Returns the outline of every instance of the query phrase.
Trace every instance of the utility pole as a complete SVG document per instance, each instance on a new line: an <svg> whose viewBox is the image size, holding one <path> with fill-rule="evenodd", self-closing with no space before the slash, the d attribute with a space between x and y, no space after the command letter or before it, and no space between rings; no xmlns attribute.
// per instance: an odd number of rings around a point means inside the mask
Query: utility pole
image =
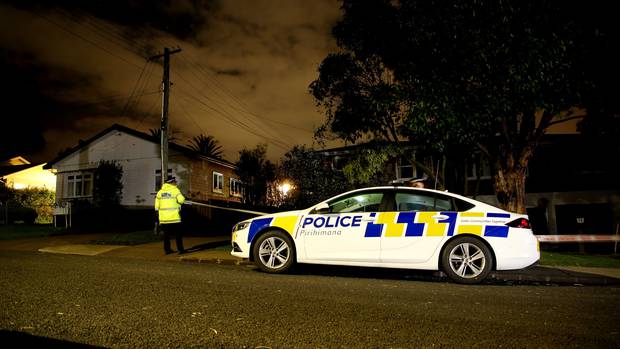
<svg viewBox="0 0 620 349"><path fill-rule="evenodd" d="M164 48L164 53L162 54L153 56L148 59L152 61L161 57L164 57L163 66L163 79L162 86L163 84L162 107L161 130L161 180L162 184L167 180L168 166L168 130L169 128L168 113L170 86L169 72L170 60L170 56L181 51L180 47L171 51L169 48Z"/></svg>

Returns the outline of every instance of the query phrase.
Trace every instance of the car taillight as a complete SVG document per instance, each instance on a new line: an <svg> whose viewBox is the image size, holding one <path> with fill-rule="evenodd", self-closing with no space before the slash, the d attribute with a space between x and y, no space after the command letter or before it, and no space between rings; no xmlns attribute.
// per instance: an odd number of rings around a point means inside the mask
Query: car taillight
<svg viewBox="0 0 620 349"><path fill-rule="evenodd" d="M531 226L529 220L525 218L519 218L517 219L512 221L508 223L506 223L507 226L515 228L520 228L531 229Z"/></svg>

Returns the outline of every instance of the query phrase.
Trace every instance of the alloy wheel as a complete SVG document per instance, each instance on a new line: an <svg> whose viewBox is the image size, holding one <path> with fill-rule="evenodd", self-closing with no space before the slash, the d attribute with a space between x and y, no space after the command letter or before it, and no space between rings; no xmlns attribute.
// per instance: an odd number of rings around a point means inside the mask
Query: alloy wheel
<svg viewBox="0 0 620 349"><path fill-rule="evenodd" d="M486 260L484 252L477 246L471 243L464 242L457 245L450 251L449 262L450 267L454 273L463 278L469 279L479 276L483 271L486 265Z"/></svg>

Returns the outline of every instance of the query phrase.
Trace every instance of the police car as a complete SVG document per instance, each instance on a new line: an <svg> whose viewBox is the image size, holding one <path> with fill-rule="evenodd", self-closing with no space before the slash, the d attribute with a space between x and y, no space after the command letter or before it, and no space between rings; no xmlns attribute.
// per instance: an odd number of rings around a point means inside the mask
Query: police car
<svg viewBox="0 0 620 349"><path fill-rule="evenodd" d="M511 213L490 205L455 194L428 189L419 189L407 187L390 186L355 190L336 196L307 209L266 215L238 223L233 227L231 255L252 260L261 270L270 273L284 273L297 263L302 263L435 270L442 270L456 282L473 284L481 281L493 270L509 270L525 268L537 262L540 256L538 242L531 230L527 215Z"/></svg>

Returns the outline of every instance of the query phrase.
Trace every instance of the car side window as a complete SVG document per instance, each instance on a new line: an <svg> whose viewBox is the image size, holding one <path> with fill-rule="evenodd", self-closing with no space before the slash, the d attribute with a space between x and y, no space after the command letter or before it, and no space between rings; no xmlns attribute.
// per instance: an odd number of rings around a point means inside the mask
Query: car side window
<svg viewBox="0 0 620 349"><path fill-rule="evenodd" d="M397 211L452 211L453 207L451 198L446 196L430 193L415 193L399 192L395 194L396 208Z"/></svg>
<svg viewBox="0 0 620 349"><path fill-rule="evenodd" d="M383 193L377 192L373 193L362 193L344 198L341 198L329 203L330 213L339 213L362 212L378 212L383 197Z"/></svg>
<svg viewBox="0 0 620 349"><path fill-rule="evenodd" d="M456 211L463 212L463 211L467 211L476 206L473 204L460 199L454 198L453 199L454 204L456 207Z"/></svg>

